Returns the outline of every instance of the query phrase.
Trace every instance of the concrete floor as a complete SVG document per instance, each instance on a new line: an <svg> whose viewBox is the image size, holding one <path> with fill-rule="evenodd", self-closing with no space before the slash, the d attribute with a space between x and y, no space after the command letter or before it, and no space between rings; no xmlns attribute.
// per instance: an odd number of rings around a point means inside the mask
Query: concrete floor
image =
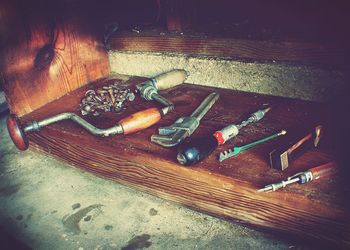
<svg viewBox="0 0 350 250"><path fill-rule="evenodd" d="M2 250L7 236L13 239L7 241L8 249L13 249L14 244L36 249L178 249L281 249L302 248L294 242L281 241L270 235L249 229L245 227L197 212L101 178L74 168L66 164L32 151L19 152L13 144L8 135L6 125L6 114L1 114L0 121L0 209L1 234L0 239Z"/></svg>

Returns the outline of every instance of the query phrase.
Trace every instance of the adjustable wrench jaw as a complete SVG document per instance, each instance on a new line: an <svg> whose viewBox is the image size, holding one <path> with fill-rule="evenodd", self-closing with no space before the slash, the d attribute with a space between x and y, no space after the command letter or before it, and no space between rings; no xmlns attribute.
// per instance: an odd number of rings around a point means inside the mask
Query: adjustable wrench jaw
<svg viewBox="0 0 350 250"><path fill-rule="evenodd" d="M191 115L187 117L181 117L173 124L171 126L159 128L159 135L154 135L151 137L151 141L165 147L172 147L177 145L183 141L186 138L192 135L193 133L198 127L202 118L210 109L219 98L219 93L213 92L207 96Z"/></svg>
<svg viewBox="0 0 350 250"><path fill-rule="evenodd" d="M198 127L200 123L198 119L194 117L180 117L175 123L170 126L164 127L159 128L158 133L159 131L159 135L152 135L151 140L153 142L165 147L172 147L177 145L186 138L192 135L193 133Z"/></svg>

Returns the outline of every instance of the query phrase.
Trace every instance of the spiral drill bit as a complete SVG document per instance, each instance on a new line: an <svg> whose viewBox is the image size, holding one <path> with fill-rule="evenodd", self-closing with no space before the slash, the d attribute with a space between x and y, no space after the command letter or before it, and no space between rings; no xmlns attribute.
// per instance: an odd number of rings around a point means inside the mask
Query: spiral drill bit
<svg viewBox="0 0 350 250"><path fill-rule="evenodd" d="M240 129L252 123L254 123L262 119L265 115L265 114L272 108L268 107L265 109L259 110L253 113L248 119L243 121L238 125L233 124L229 125L221 130L214 133L214 137L218 140L218 145L222 145L223 144L227 141L238 135Z"/></svg>

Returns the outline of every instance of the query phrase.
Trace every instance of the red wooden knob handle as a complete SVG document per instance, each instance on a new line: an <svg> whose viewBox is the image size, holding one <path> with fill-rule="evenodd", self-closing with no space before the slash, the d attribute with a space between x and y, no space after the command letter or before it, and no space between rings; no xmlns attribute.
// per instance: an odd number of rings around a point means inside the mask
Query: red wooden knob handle
<svg viewBox="0 0 350 250"><path fill-rule="evenodd" d="M22 126L19 119L18 118L15 114L10 114L7 120L7 126L9 134L13 142L18 149L23 151L27 149L29 145L29 143L25 133L24 132L22 128Z"/></svg>

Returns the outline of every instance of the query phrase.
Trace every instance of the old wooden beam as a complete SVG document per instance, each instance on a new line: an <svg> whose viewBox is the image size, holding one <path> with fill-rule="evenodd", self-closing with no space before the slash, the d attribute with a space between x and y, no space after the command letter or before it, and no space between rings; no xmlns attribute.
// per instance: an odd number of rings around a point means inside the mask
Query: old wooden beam
<svg viewBox="0 0 350 250"><path fill-rule="evenodd" d="M180 33L192 28L195 16L196 7L198 7L194 1L182 0L166 0L161 2L164 9L166 19L166 23L168 31L172 32L176 32Z"/></svg>
<svg viewBox="0 0 350 250"><path fill-rule="evenodd" d="M58 122L30 135L30 148L47 153L82 169L157 196L224 218L242 222L257 227L294 235L311 240L346 246L350 245L349 215L343 194L346 190L337 177L323 181L315 181L306 185L293 185L278 192L270 193L259 193L255 191L267 184L281 180L291 174L334 159L332 152L326 148L316 151L310 151L298 159L283 173L270 168L268 164L268 152L278 144L278 139L249 150L236 157L220 163L217 160L218 153L234 145L247 143L284 128L290 130L296 127L308 127L323 115L324 110L319 104L285 98L189 85L183 85L163 92L164 96L174 102L176 109L162 120L159 126L165 126L174 122L179 116L188 115L204 99L206 95L214 90L219 92L221 96L219 100L204 118L200 127L193 136L196 137L210 133L230 123L238 122L263 104L269 103L272 109L263 120L242 130L240 135L214 152L208 159L193 167L183 167L176 162L176 150L162 147L150 141L150 136L156 132L158 125L126 137L121 135L104 138L93 136L71 121ZM130 78L118 75L111 78L99 81L93 85L85 86L25 116L22 121L44 118L65 111L77 112L78 104L87 89L107 84L121 79L132 85L145 80L137 77ZM128 108L127 112L119 117L111 113L104 114L100 117L91 117L85 118L97 126L106 128L115 124L130 113L155 105L138 99Z"/></svg>
<svg viewBox="0 0 350 250"><path fill-rule="evenodd" d="M119 51L144 52L169 53L173 53L197 56L209 56L233 59L237 59L255 61L268 61L297 62L346 67L349 65L346 55L346 49L335 44L321 44L301 42L285 42L267 41L249 40L229 38L215 38L195 36L177 36L165 35L161 36L155 35L141 35L137 36L130 34L114 35L110 40L110 48Z"/></svg>
<svg viewBox="0 0 350 250"><path fill-rule="evenodd" d="M1 11L0 20L0 30L2 34L2 44L0 51L2 59L0 63L1 76L4 92L6 93L11 111L21 116L34 110L52 101L89 82L109 74L109 63L106 51L102 43L103 32L102 25L88 16L89 10L86 6L81 11L81 1L60 1L52 4L39 0L29 2L17 0L13 1L4 0L0 4Z"/></svg>

